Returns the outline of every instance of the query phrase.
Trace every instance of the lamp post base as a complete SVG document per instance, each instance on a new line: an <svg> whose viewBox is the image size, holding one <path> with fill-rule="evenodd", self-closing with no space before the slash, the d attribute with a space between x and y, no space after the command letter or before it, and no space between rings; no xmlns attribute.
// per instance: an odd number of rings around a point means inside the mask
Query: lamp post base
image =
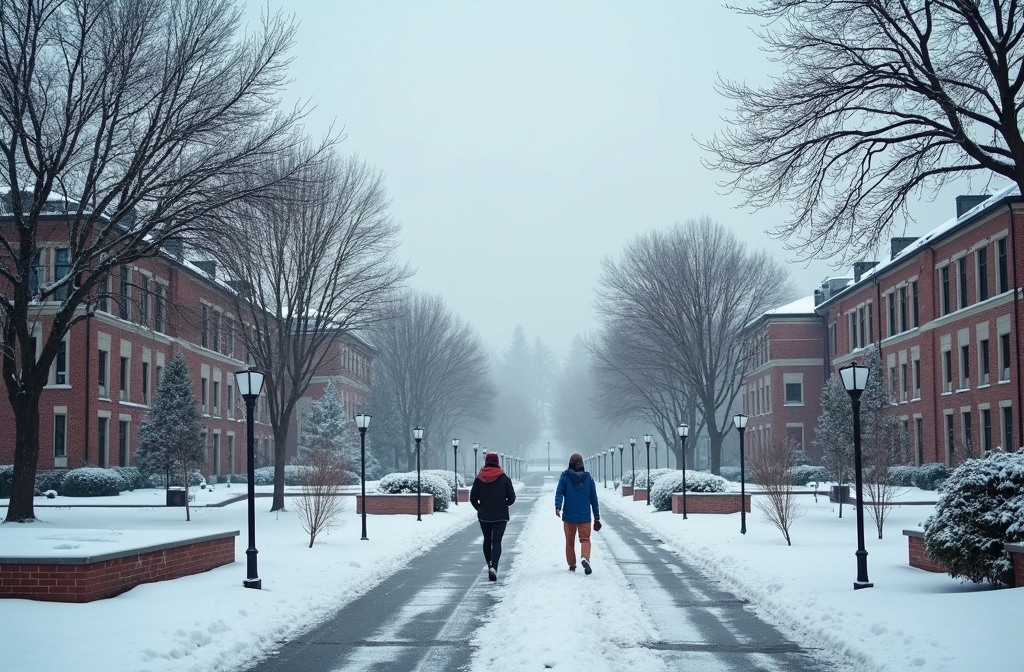
<svg viewBox="0 0 1024 672"><path fill-rule="evenodd" d="M248 578L243 581L243 586L247 588L261 589L261 579L257 578Z"/></svg>
<svg viewBox="0 0 1024 672"><path fill-rule="evenodd" d="M873 587L873 583L869 582L858 582L854 581L854 589L856 590L860 589Z"/></svg>

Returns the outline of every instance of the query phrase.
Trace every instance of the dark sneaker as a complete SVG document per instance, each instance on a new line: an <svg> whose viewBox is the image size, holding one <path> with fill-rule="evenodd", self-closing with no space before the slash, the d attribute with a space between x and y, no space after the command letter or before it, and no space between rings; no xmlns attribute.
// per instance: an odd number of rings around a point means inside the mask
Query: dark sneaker
<svg viewBox="0 0 1024 672"><path fill-rule="evenodd" d="M587 558L584 558L580 561L583 567L586 575L590 575L592 572L591 566Z"/></svg>
<svg viewBox="0 0 1024 672"><path fill-rule="evenodd" d="M568 569L569 572L575 572L576 570L576 566L570 566Z"/></svg>
<svg viewBox="0 0 1024 672"><path fill-rule="evenodd" d="M488 573L489 581L493 582L497 580L497 573L495 568L493 567L489 567L488 569Z"/></svg>

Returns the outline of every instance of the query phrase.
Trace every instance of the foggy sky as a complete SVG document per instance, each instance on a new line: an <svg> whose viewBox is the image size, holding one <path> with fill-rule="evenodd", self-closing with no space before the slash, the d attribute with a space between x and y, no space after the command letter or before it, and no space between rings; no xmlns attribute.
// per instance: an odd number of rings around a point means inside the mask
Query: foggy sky
<svg viewBox="0 0 1024 672"><path fill-rule="evenodd" d="M635 234L706 215L733 228L749 245L768 249L782 261L796 258L763 232L781 223L784 210L752 212L737 208L741 199L715 186L726 176L703 169L697 139L706 140L723 127L728 102L713 90L717 76L763 83L774 70L744 18L709 0L661 2L388 1L270 0L269 7L294 12L300 24L286 103L308 100L317 107L306 120L309 133L322 136L332 122L347 135L341 151L357 154L386 173L394 218L403 225L401 254L417 271L410 286L441 295L497 352L508 348L515 325L522 324L529 342L538 336L562 358L574 336L595 329L593 297L602 257L616 256ZM911 211L918 220L905 235L923 234L954 214L953 189ZM848 275L848 269L833 270L825 260L789 266L800 296L808 295L828 275ZM248 6L252 20L266 4L253 0Z"/></svg>

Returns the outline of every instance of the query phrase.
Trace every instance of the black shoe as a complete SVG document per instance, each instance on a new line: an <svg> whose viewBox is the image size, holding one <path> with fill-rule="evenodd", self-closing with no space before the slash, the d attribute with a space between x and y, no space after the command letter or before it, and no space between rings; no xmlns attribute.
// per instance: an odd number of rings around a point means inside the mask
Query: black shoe
<svg viewBox="0 0 1024 672"><path fill-rule="evenodd" d="M496 568L492 567L488 567L488 575L489 581L493 582L497 580L497 575Z"/></svg>
<svg viewBox="0 0 1024 672"><path fill-rule="evenodd" d="M580 561L583 567L586 575L591 575L592 571L588 558L584 558Z"/></svg>
<svg viewBox="0 0 1024 672"><path fill-rule="evenodd" d="M576 570L576 566L570 566L568 570L570 572L575 572Z"/></svg>

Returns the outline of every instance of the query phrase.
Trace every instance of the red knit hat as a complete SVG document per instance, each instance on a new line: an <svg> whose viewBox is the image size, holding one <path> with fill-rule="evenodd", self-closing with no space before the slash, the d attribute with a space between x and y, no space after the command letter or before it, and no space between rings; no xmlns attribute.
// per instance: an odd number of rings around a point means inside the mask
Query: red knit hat
<svg viewBox="0 0 1024 672"><path fill-rule="evenodd" d="M485 465L491 464L495 465L499 465L499 456L497 452L488 452L485 456Z"/></svg>

